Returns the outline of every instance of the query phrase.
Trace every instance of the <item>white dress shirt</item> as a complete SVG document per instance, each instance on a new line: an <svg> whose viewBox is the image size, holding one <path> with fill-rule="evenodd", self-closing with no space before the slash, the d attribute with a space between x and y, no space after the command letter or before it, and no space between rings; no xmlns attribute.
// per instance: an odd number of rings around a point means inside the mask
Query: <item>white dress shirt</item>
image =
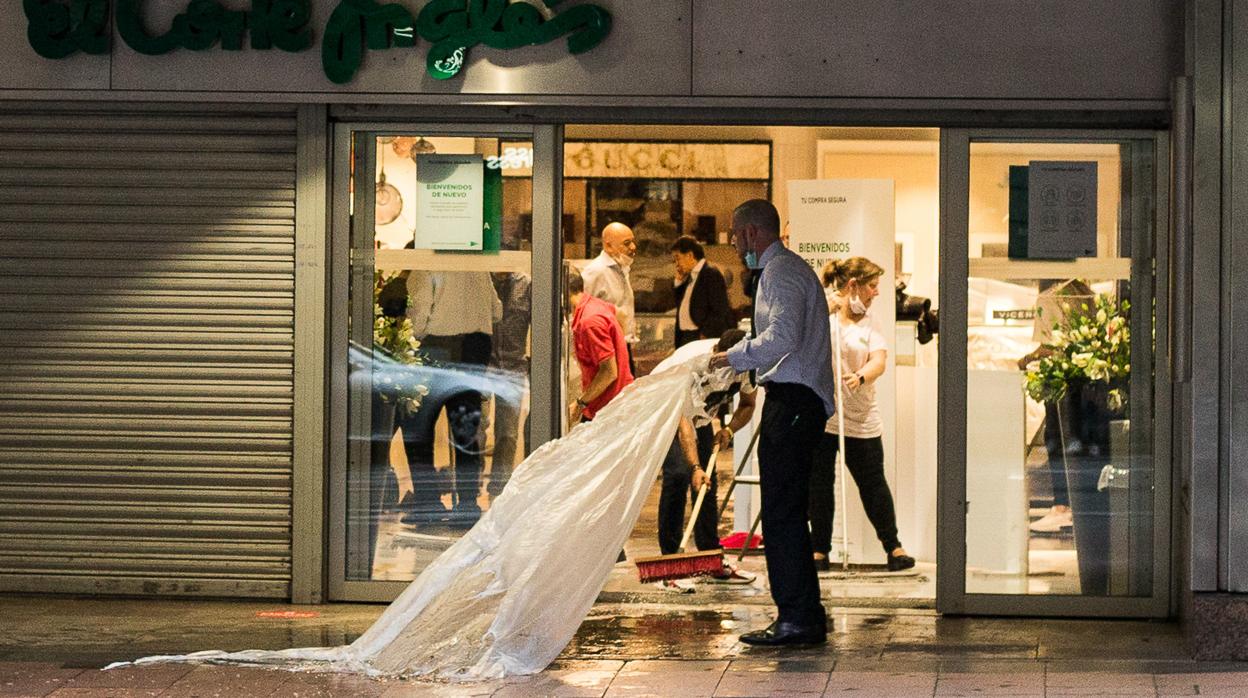
<svg viewBox="0 0 1248 698"><path fill-rule="evenodd" d="M629 269L621 266L609 255L604 250L600 255L587 264L581 272L586 292L616 306L625 335L627 343L636 343L638 339L635 315L634 293L629 278Z"/></svg>
<svg viewBox="0 0 1248 698"><path fill-rule="evenodd" d="M413 335L418 338L429 336L451 336L475 333L492 334L494 324L502 319L502 305L488 272L429 271L415 270L408 275L407 286L409 296L408 315L411 320Z"/></svg>
<svg viewBox="0 0 1248 698"><path fill-rule="evenodd" d="M690 299L700 273L706 264L706 260L702 258L693 268L690 273L690 277L678 309L677 322L678 329L686 331L695 331L699 329L693 320L690 313Z"/></svg>

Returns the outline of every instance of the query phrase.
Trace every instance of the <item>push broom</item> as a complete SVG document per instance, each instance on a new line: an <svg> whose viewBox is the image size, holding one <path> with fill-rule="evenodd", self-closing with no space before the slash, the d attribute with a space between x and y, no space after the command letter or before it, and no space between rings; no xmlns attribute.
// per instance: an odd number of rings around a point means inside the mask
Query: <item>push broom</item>
<svg viewBox="0 0 1248 698"><path fill-rule="evenodd" d="M644 583L678 579L710 574L720 571L724 565L722 549L691 552L684 552L693 531L708 490L711 476L717 460L719 446L717 441L709 458L707 478L700 487L692 511L691 516L683 534L677 553L635 559L640 581Z"/></svg>

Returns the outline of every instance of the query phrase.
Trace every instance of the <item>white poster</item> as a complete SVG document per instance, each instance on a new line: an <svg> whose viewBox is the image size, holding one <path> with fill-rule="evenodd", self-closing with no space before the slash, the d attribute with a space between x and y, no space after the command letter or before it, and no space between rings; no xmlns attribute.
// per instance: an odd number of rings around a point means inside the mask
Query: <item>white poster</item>
<svg viewBox="0 0 1248 698"><path fill-rule="evenodd" d="M895 454L896 433L895 296L895 189L893 180L792 180L788 182L790 246L820 274L828 260L862 256L886 270L879 283L879 294L872 303L868 315L873 327L883 335L888 345L888 360L885 372L876 382L876 393L884 428L885 474L891 484L899 482ZM849 561L853 564L880 564L886 561L884 552L866 515L851 477L847 484ZM840 561L841 547L840 485L838 472L838 513L834 522L834 542L831 558L834 562ZM902 526L900 533L904 545L908 531ZM906 519L898 512L899 525Z"/></svg>
<svg viewBox="0 0 1248 698"><path fill-rule="evenodd" d="M481 250L483 245L484 205L484 162L481 155L452 155L429 154L417 156L415 232L415 248L441 250Z"/></svg>

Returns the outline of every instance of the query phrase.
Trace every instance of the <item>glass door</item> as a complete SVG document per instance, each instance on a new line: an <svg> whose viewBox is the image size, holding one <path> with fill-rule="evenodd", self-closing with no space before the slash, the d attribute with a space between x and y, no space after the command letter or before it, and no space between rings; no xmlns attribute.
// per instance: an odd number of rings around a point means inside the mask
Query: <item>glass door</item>
<svg viewBox="0 0 1248 698"><path fill-rule="evenodd" d="M330 593L333 600L390 600L481 517L505 488L512 468L559 428L553 382L558 320L553 269L558 269L556 137L554 127L473 127L425 125L356 124L340 126L336 134L331 420Z"/></svg>
<svg viewBox="0 0 1248 698"><path fill-rule="evenodd" d="M1169 596L1169 480L1167 337L1168 141L1159 133L990 132L951 130L942 133L941 333L940 360L940 569L937 606L942 612L1058 616L1166 616Z"/></svg>

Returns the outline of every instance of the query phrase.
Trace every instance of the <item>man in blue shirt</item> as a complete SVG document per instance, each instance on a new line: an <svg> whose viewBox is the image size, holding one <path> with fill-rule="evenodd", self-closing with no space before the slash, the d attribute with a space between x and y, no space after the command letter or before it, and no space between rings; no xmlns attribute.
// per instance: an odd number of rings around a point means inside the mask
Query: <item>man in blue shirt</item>
<svg viewBox="0 0 1248 698"><path fill-rule="evenodd" d="M772 203L764 200L750 200L733 211L733 242L747 267L758 271L759 281L754 300L754 335L710 359L712 368L729 365L738 372L754 371L765 392L758 445L764 543L771 592L778 609L778 619L768 628L743 634L740 639L747 644L766 645L818 644L826 641L826 615L822 606L807 522L807 513L812 457L830 415L834 412L834 381L826 299L817 275L802 258L781 244L779 216Z"/></svg>

